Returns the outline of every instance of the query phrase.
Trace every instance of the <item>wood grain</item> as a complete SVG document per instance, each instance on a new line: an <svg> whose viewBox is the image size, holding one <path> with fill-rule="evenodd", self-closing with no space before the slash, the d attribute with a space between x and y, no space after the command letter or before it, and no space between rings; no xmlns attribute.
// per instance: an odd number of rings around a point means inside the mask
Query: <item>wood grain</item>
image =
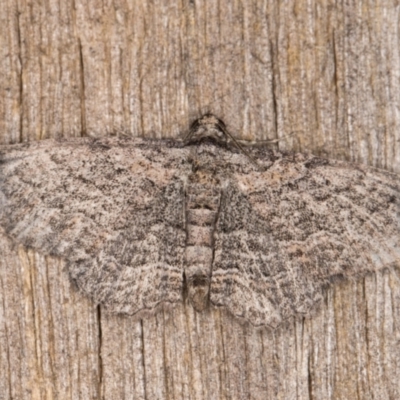
<svg viewBox="0 0 400 400"><path fill-rule="evenodd" d="M12 143L51 137L102 136L113 133L162 137L184 135L191 121L209 110L223 119L234 136L249 139L279 138L295 131L295 135L278 143L280 150L293 149L377 166L400 173L399 7L396 1L356 2L310 1L281 2L274 0L237 2L188 0L175 3L166 0L150 2L109 0L88 2L24 1L9 0L0 2L0 143ZM74 290L60 260L45 258L26 249L14 248L2 237L0 267L0 399L343 399L395 399L400 397L400 285L398 271L385 271L337 286L326 292L325 302L311 319L293 321L275 332L261 331L240 324L222 311L212 310L197 315L188 305L134 323L128 318L107 315Z"/></svg>

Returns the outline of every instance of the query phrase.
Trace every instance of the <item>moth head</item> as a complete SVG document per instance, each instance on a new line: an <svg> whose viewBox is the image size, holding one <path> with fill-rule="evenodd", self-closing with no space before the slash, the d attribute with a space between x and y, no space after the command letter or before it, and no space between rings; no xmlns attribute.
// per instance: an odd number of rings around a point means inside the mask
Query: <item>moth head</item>
<svg viewBox="0 0 400 400"><path fill-rule="evenodd" d="M227 144L225 143L231 142L244 154L248 157L253 164L258 168L259 166L254 159L244 148L228 131L223 121L212 114L206 114L194 121L191 126L188 135L184 139L185 144L189 144L198 143L203 140L209 140L218 143Z"/></svg>
<svg viewBox="0 0 400 400"><path fill-rule="evenodd" d="M212 114L205 114L200 118L194 121L191 126L188 134L185 139L185 143L194 143L202 141L204 139L211 139L211 140L219 143L223 143L227 142L227 130L224 122Z"/></svg>

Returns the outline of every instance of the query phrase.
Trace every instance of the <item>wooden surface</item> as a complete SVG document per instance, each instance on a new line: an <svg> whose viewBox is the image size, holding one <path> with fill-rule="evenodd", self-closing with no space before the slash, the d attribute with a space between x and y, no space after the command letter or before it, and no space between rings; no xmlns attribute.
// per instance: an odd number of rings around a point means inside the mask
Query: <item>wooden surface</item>
<svg viewBox="0 0 400 400"><path fill-rule="evenodd" d="M1 0L0 5L0 143L10 143L54 137L118 134L177 137L184 134L192 120L209 110L223 119L234 136L251 140L282 137L294 131L294 135L279 142L279 149L303 151L374 165L400 173L400 69L399 6L396 1L356 2L310 1L167 1L32 1ZM326 291L324 303L312 318L294 321L272 332L241 325L222 311L211 309L199 315L185 304L141 321L105 314L71 285L62 262L16 246L0 238L0 399L400 399L400 276L398 271L381 271L362 280L338 284Z"/></svg>

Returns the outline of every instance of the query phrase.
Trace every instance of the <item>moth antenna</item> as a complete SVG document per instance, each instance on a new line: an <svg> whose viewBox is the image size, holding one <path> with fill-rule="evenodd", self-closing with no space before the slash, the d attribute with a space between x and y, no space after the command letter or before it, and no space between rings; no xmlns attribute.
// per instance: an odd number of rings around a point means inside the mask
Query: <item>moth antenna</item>
<svg viewBox="0 0 400 400"><path fill-rule="evenodd" d="M197 127L198 128L200 124L199 123L197 119L191 126L187 134L184 136L183 141L186 145L187 144L189 140L195 131Z"/></svg>
<svg viewBox="0 0 400 400"><path fill-rule="evenodd" d="M218 124L218 126L223 132L223 133L231 139L236 147L244 154L246 155L253 164L259 168L260 167L256 160L250 155L234 136L232 136L226 128L226 127L221 124Z"/></svg>
<svg viewBox="0 0 400 400"><path fill-rule="evenodd" d="M117 128L115 128L114 131L115 132L115 136L119 137L118 134L122 136L123 137L125 137L128 138L132 136L130 134L126 132L121 129Z"/></svg>
<svg viewBox="0 0 400 400"><path fill-rule="evenodd" d="M239 142L244 146L250 146L255 144L258 145L264 145L277 143L298 133L300 131L293 131L291 133L280 138L268 140L256 141L236 140Z"/></svg>

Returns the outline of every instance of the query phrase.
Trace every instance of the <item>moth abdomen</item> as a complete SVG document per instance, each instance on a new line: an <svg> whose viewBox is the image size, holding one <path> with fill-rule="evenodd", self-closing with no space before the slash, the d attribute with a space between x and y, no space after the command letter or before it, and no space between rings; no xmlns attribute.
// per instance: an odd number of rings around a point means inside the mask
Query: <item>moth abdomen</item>
<svg viewBox="0 0 400 400"><path fill-rule="evenodd" d="M220 203L221 193L212 182L212 177L205 177L203 171L201 179L204 183L199 183L199 172L193 174L190 181L195 182L188 185L186 192L186 230L187 235L185 257L185 275L187 286L189 300L193 306L198 311L203 311L207 306L210 286L214 247L214 234Z"/></svg>

